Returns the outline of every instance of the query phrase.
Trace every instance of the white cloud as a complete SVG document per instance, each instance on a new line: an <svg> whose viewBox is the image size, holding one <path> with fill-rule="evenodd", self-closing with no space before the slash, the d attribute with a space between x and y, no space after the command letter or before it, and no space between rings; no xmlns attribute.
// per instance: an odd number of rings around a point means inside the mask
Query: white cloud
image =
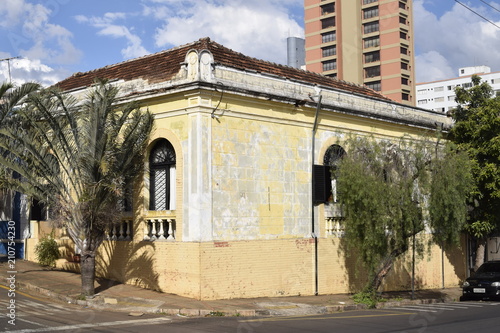
<svg viewBox="0 0 500 333"><path fill-rule="evenodd" d="M48 1L37 4L27 0L1 0L0 5L0 26L4 35L10 43L10 51L6 57L14 55L23 57L23 59L15 59L10 62L10 70L13 83L20 83L30 81L37 81L44 85L51 85L69 74L66 70L53 68L54 63L58 66L77 63L81 58L81 52L72 42L73 34L63 26L52 23L59 11L60 7L67 0L58 0ZM9 80L8 63L3 61L0 65L0 80Z"/></svg>
<svg viewBox="0 0 500 333"><path fill-rule="evenodd" d="M451 9L438 17L425 8L440 0L414 0L415 33L415 43L417 47L416 66L417 82L425 82L456 77L459 68L478 65L487 65L494 71L500 70L500 60L497 56L500 52L500 30L466 8L456 3ZM484 6L470 8L493 21L500 17L491 8ZM500 9L500 4L491 3ZM500 21L495 24L500 25Z"/></svg>
<svg viewBox="0 0 500 333"><path fill-rule="evenodd" d="M49 66L42 64L39 59L33 60L22 58L20 59L13 59L9 62L11 63L5 62L0 63L0 82L8 82L10 79L16 86L26 82L37 82L45 86L49 86L54 84L70 74L67 70L61 69L55 69ZM6 53L0 53L1 58ZM9 69L9 64L10 66L10 72Z"/></svg>
<svg viewBox="0 0 500 333"><path fill-rule="evenodd" d="M444 78L452 78L458 76L457 71L451 68L446 58L437 51L430 51L425 53L417 55L415 58L418 79L422 79L417 82L428 82L440 80Z"/></svg>
<svg viewBox="0 0 500 333"><path fill-rule="evenodd" d="M75 19L80 23L88 24L98 29L98 35L107 36L115 38L125 38L127 42L127 46L121 50L122 56L127 59L143 56L149 53L142 45L142 41L140 37L132 32L124 25L118 25L113 22L120 20L125 20L128 14L119 12L115 13L111 13L107 12L103 17L88 17L81 15L76 16Z"/></svg>
<svg viewBox="0 0 500 333"><path fill-rule="evenodd" d="M288 9L293 5L302 7L302 0L256 0L252 1L236 0L173 1L153 0L153 4L144 7L144 14L152 16L163 21L163 25L156 30L155 40L157 47L168 47L180 45L191 42L203 37L210 37L215 41L244 54L262 59L279 63L286 63L286 37L291 36L303 36L303 28L292 18L292 14Z"/></svg>
<svg viewBox="0 0 500 333"><path fill-rule="evenodd" d="M131 33L127 27L118 25L107 25L102 28L98 33L99 35L110 36L115 38L119 38L124 37L127 41L127 47L121 50L123 57L127 59L138 57L145 55L149 53L142 45L142 41L140 37L136 35Z"/></svg>
<svg viewBox="0 0 500 333"><path fill-rule="evenodd" d="M38 59L48 63L69 64L77 62L81 58L81 53L73 44L71 40L73 36L71 32L62 26L50 23L52 13L51 9L40 4L33 4L23 0L5 0L0 3L0 26L8 29L8 37L15 52L25 57L32 59Z"/></svg>
<svg viewBox="0 0 500 333"><path fill-rule="evenodd" d="M3 20L0 20L0 27L10 27L19 24L23 15L25 11L26 5L24 1L12 0L3 0L0 4L0 16Z"/></svg>

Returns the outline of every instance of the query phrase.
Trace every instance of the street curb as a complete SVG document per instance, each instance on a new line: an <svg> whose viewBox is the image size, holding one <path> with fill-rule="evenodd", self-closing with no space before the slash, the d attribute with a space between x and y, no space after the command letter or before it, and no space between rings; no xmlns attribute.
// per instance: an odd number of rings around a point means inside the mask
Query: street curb
<svg viewBox="0 0 500 333"><path fill-rule="evenodd" d="M212 310L202 309L172 308L150 308L142 307L140 312L151 313L162 313L168 315L174 315L190 317L230 316L252 317L263 316L286 316L286 314L271 314L271 311L267 309L230 309L210 309ZM102 303L97 301L101 299L87 300L80 300L71 296L66 296L32 284L16 281L17 290L30 290L42 295L57 299L65 302L99 310L105 310L120 312L130 312L130 310L124 310L117 304ZM312 313L309 308L308 315L315 314L329 314L348 311L363 310L369 309L366 304L340 304L338 305L314 306L315 311ZM442 303L448 301L452 301L452 299L443 298L439 299L425 299L378 302L375 308L380 309L410 305ZM7 285L2 281L0 284Z"/></svg>
<svg viewBox="0 0 500 333"><path fill-rule="evenodd" d="M24 290L22 289L33 291L41 295L47 296L53 298L70 303L86 306L87 305L87 301L83 300L79 300L74 297L62 295L41 287L36 286L29 283L25 283L16 281L16 283L18 286L17 290Z"/></svg>

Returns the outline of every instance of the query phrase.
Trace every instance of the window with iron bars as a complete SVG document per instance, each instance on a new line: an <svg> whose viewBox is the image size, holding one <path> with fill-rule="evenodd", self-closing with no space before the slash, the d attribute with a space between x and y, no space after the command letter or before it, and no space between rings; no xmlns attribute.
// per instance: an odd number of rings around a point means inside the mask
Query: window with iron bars
<svg viewBox="0 0 500 333"><path fill-rule="evenodd" d="M160 139L155 144L151 151L149 159L150 179L150 210L175 210L176 170L176 156L175 151L171 143L165 139Z"/></svg>

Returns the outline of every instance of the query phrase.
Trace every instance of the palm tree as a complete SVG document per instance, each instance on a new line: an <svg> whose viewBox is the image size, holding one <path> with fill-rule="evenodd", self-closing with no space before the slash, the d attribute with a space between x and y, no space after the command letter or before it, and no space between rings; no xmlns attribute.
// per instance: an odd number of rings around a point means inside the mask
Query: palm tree
<svg viewBox="0 0 500 333"><path fill-rule="evenodd" d="M50 88L29 96L25 105L5 117L9 126L3 126L0 130L0 148L7 152L0 156L0 165L18 173L22 177L5 182L7 186L51 206L52 219L64 224L76 247L81 250L81 267L82 293L85 297L94 294L95 266L96 253L105 238L106 230L121 219L120 201L123 197L127 183L131 182L133 178L142 173L145 154L154 119L150 112L141 110L138 103L118 104L118 89L102 81L98 81L95 86L82 101L75 100L72 96Z"/></svg>
<svg viewBox="0 0 500 333"><path fill-rule="evenodd" d="M29 82L22 85L16 88L13 84L9 83L3 83L0 87L0 126L2 123L2 119L11 111L20 104L30 94L38 90L40 87L37 83L33 83Z"/></svg>
<svg viewBox="0 0 500 333"><path fill-rule="evenodd" d="M27 96L41 88L37 83L26 83L17 88L12 83L3 83L0 87L0 130L9 125L6 119L9 115L25 101ZM0 210L7 208L2 205L6 202L6 194L8 197L7 188L4 184L5 180L12 178L14 174L0 165ZM2 148L0 148L0 155L4 154Z"/></svg>

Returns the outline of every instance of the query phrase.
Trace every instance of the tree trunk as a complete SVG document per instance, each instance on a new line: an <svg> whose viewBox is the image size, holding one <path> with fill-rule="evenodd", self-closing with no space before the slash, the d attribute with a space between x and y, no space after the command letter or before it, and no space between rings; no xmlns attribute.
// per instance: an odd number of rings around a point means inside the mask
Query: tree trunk
<svg viewBox="0 0 500 333"><path fill-rule="evenodd" d="M476 253L476 257L474 267L474 272L476 272L479 267L484 263L485 257L486 239L484 238L480 238L478 241Z"/></svg>
<svg viewBox="0 0 500 333"><path fill-rule="evenodd" d="M406 248L402 248L398 249L394 249L384 260L379 267L379 270L375 274L373 278L370 286L373 291L377 291L381 285L384 279L391 270L392 270L395 259L397 258L406 251Z"/></svg>
<svg viewBox="0 0 500 333"><path fill-rule="evenodd" d="M371 287L373 291L377 291L382 283L385 276L389 273L393 266L394 261L392 257L390 259L386 259L376 273L372 281L371 286Z"/></svg>
<svg viewBox="0 0 500 333"><path fill-rule="evenodd" d="M81 271L82 293L83 296L93 296L95 292L94 288L95 274L95 252L91 251L85 251L81 256Z"/></svg>

